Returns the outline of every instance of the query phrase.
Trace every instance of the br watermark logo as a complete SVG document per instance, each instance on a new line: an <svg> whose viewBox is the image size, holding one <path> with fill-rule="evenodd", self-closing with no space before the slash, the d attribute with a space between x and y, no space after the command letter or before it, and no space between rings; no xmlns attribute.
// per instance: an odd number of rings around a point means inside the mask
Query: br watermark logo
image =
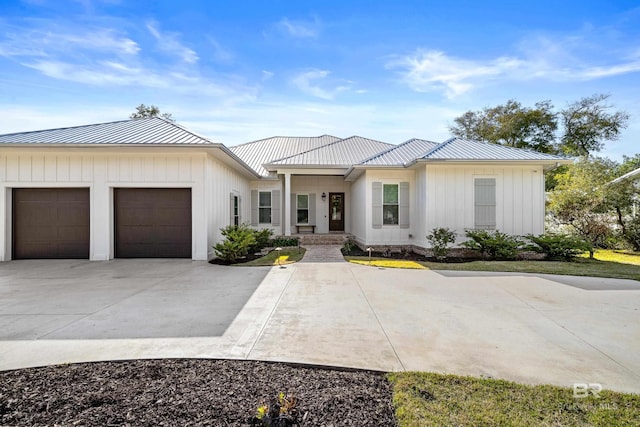
<svg viewBox="0 0 640 427"><path fill-rule="evenodd" d="M599 383L573 383L573 397L577 399L586 398L592 396L595 398L600 398L599 394L602 390L602 385Z"/></svg>

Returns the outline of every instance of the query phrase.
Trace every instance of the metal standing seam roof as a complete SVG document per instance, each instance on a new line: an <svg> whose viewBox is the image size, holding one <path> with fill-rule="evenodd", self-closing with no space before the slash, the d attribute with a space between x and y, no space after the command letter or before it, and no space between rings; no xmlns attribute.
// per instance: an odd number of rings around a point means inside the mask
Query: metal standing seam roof
<svg viewBox="0 0 640 427"><path fill-rule="evenodd" d="M361 162L360 165L369 166L401 166L423 156L428 152L439 145L440 143L414 138L397 145L396 145Z"/></svg>
<svg viewBox="0 0 640 427"><path fill-rule="evenodd" d="M516 161L521 160L564 161L569 160L564 157L511 147L490 143L470 140L459 138L452 138L435 147L430 151L422 156L421 159L432 160L495 160Z"/></svg>
<svg viewBox="0 0 640 427"><path fill-rule="evenodd" d="M353 136L345 139L341 139L321 147L270 162L269 165L286 165L309 166L350 166L370 157L375 154L388 149L394 145L392 144L357 136Z"/></svg>
<svg viewBox="0 0 640 427"><path fill-rule="evenodd" d="M174 145L219 145L206 138L192 132L175 123L159 117L151 117L149 118L133 119L120 121L63 128L7 134L0 135L0 144L29 144L102 145L143 145L147 144Z"/></svg>
<svg viewBox="0 0 640 427"><path fill-rule="evenodd" d="M262 166L264 164L303 152L321 147L341 139L330 135L322 135L315 137L288 137L276 136L229 147L231 151L261 175L265 176L270 173Z"/></svg>

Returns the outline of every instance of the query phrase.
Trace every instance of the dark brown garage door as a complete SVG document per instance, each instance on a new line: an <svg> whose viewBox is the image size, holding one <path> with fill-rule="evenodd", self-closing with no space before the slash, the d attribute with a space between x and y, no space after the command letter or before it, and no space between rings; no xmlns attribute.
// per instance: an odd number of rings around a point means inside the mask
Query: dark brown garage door
<svg viewBox="0 0 640 427"><path fill-rule="evenodd" d="M13 259L40 258L89 258L90 229L90 215L89 188L23 188L12 190L13 198Z"/></svg>
<svg viewBox="0 0 640 427"><path fill-rule="evenodd" d="M192 254L191 225L191 189L173 189L121 188L114 190L115 206L115 256L121 258L191 258Z"/></svg>

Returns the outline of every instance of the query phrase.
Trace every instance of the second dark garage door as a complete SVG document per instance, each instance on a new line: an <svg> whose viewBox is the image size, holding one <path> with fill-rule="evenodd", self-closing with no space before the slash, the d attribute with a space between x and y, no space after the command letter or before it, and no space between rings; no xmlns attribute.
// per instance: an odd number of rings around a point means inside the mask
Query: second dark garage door
<svg viewBox="0 0 640 427"><path fill-rule="evenodd" d="M115 256L121 258L192 258L192 252L191 189L153 188L120 188L114 190L115 220Z"/></svg>

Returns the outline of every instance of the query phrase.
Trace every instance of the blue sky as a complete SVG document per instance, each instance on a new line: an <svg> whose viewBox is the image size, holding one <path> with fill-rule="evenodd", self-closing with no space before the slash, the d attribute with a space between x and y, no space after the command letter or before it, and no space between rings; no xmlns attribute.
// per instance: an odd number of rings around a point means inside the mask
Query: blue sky
<svg viewBox="0 0 640 427"><path fill-rule="evenodd" d="M620 141L608 144L603 154L616 159L640 152L640 9L637 1L537 1L533 2L431 1L207 1L29 0L0 2L0 133L76 125L126 119L138 103L155 104L189 128L227 146L275 135L317 135L326 133L344 137L356 134L397 144L412 137L441 141L449 136L447 128L461 113L515 99L527 106L548 98L558 107L595 93L609 93L614 105L631 113L631 120Z"/></svg>

